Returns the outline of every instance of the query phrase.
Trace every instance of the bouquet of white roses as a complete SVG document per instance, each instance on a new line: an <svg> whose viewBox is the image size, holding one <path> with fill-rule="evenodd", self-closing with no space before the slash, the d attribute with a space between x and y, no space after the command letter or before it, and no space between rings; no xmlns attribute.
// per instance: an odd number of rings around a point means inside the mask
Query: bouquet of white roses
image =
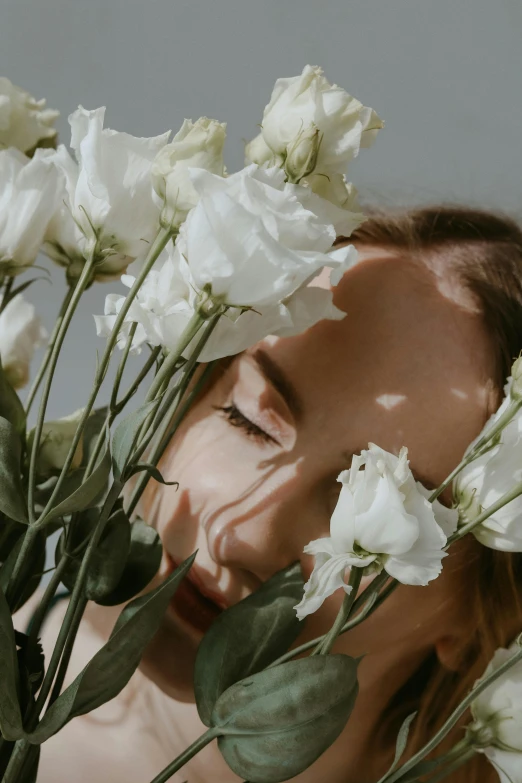
<svg viewBox="0 0 522 783"><path fill-rule="evenodd" d="M104 108L88 111L81 107L70 116L72 153L56 144L55 113L5 79L0 80L0 520L0 778L7 783L36 780L40 746L68 722L114 698L130 680L175 591L191 567L194 554L154 590L145 591L160 566L160 537L135 512L148 481L165 482L158 465L172 436L219 359L241 352L267 335L296 335L322 319L342 319L345 314L333 305L331 291L306 285L325 267L334 286L358 257L353 247L332 248L338 234L347 237L364 221L353 186L345 180L346 166L383 126L377 114L325 79L319 68L307 66L299 77L278 80L264 112L260 134L246 146L246 167L228 175L223 160L226 125L213 119L186 120L175 137L140 138L104 128ZM306 551L315 557L315 569L305 586L297 566L278 573L251 596L222 613L206 635L198 651L194 687L199 714L208 731L154 779L164 781L214 738L233 772L255 783L289 780L312 764L338 737L349 717L357 696L357 660L330 652L338 635L364 621L400 583L422 586L439 575L448 546L472 531L485 546L520 551L520 478L506 467L509 455L521 455L520 364L516 363L504 404L442 487L430 494L410 474L406 447L395 457L371 443L338 478L343 487L331 521L331 536L310 542ZM502 688L502 676L517 675L522 653L518 647L498 654L489 671L430 744L399 768L411 717L398 736L396 760L382 783L448 774L477 752L484 752L500 771L519 781L511 757L521 758L522 746L512 732L497 730L498 715L506 706L487 689ZM63 343L83 293L95 282L121 279L129 293L107 295L104 315L95 316L97 333L107 339L89 396L76 412L48 422L47 407ZM67 688L63 685L74 640L88 601L124 606L109 640ZM67 292L50 337L23 296L40 251L65 269ZM339 588L346 593L342 608L329 634L293 648L302 621ZM14 630L12 616L37 589L43 572L47 537L61 529L54 565L27 635ZM61 583L71 592L68 608L50 660L44 660L39 641L39 629ZM463 741L448 754L426 760L471 704L474 718ZM48 346L24 406L15 391L27 383L33 351L45 342ZM128 388L121 390L129 356L146 348L150 353ZM118 366L108 406L95 407L111 361ZM445 509L436 498L456 478L457 509ZM145 403L126 411L139 389L145 389ZM367 589L357 595L362 575L376 574ZM35 427L27 427L28 412L38 402ZM501 473L506 486L487 479Z"/></svg>

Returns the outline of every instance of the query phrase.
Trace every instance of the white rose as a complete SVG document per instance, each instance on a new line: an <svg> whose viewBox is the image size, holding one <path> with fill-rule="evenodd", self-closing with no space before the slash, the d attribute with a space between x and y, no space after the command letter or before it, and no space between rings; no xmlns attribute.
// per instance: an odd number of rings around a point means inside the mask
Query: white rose
<svg viewBox="0 0 522 783"><path fill-rule="evenodd" d="M364 106L341 88L328 82L320 68L307 65L300 76L277 80L269 103L264 110L261 134L266 145L275 155L292 164L292 155L298 154L303 137L310 139L317 132L314 154L316 171L339 170L358 154L360 147L370 146L378 130L383 127L383 123L373 110ZM261 164L267 161L254 158L261 150L261 144L256 140L247 147L246 153L250 160ZM293 172L294 181L299 181L299 172ZM307 176L312 172L303 170L302 176Z"/></svg>
<svg viewBox="0 0 522 783"><path fill-rule="evenodd" d="M118 341L120 349L125 346L132 322L137 323L132 345L132 352L140 352L143 344L160 345L168 351L175 350L182 333L195 311L198 296L198 292L182 252L170 243L159 259L154 269L150 272L127 313ZM241 352L268 335L290 336L301 332L325 318L336 320L344 318L346 314L333 305L331 291L316 287L306 287L298 290L283 301L262 309L242 311L238 308L229 308L219 321L199 356L199 361L206 362ZM112 332L116 318L125 300L123 296L110 294L106 299L104 316L95 316L98 336L108 337ZM121 281L130 288L136 279L125 274ZM198 341L197 336L183 354L188 358Z"/></svg>
<svg viewBox="0 0 522 783"><path fill-rule="evenodd" d="M505 426L493 447L467 465L458 475L454 484L454 496L458 505L461 523L466 525L485 511L522 480L522 409L518 408L510 422ZM496 550L522 552L522 496L519 496L495 512L472 531L475 537L483 544ZM510 377L505 388L505 396L502 404L489 420L481 433L468 448L466 454L470 452L484 432L488 432L495 423L514 405L510 393L512 381Z"/></svg>
<svg viewBox="0 0 522 783"><path fill-rule="evenodd" d="M519 661L480 694L471 705L471 710L475 723L470 727L471 735L476 737L479 745L477 749L485 754L499 774L502 783L522 783L522 661ZM519 649L518 645L514 645L509 649L498 649L486 670L484 677L495 671L512 657Z"/></svg>
<svg viewBox="0 0 522 783"><path fill-rule="evenodd" d="M224 176L223 149L226 136L226 124L203 117L194 122L185 119L181 128L172 141L161 149L153 162L152 169L152 180L155 191L160 196L163 209L161 222L167 226L178 227L185 219L188 213L197 203L199 196L193 186L188 173L189 167L197 167Z"/></svg>
<svg viewBox="0 0 522 783"><path fill-rule="evenodd" d="M6 77L0 77L0 147L13 147L25 153L30 153L39 143L47 146L54 141L57 133L54 124L59 115L58 111L45 108L46 101L44 99L37 101L26 91L14 85Z"/></svg>
<svg viewBox="0 0 522 783"><path fill-rule="evenodd" d="M108 279L119 277L131 261L144 253L159 230L160 207L155 202L151 179L152 161L168 141L169 133L150 138L138 138L125 133L103 128L105 107L89 111L80 106L69 118L72 131L71 146L74 151L77 163L68 159L67 151L62 147L58 160L64 174L65 184L62 201L47 234L47 251L50 256L64 265L72 265L67 274L77 277L80 254L97 238L98 259L94 275L95 279ZM70 223L75 222L87 241L80 240L76 228Z"/></svg>
<svg viewBox="0 0 522 783"><path fill-rule="evenodd" d="M340 588L348 592L352 589L345 583L344 576L347 568L355 567L364 568L368 572L379 572L384 568L390 576L405 584L425 585L440 574L447 539L435 516L435 510L420 489L409 468L406 447L402 448L398 457L370 443L368 449L353 457L351 468L341 473L338 479L343 486L330 523L330 536L312 541L303 549L307 554L315 555L315 565L311 576L305 586L303 599L295 608L300 619L317 610L328 596Z"/></svg>
<svg viewBox="0 0 522 783"><path fill-rule="evenodd" d="M0 277L6 274L15 275L23 271L34 263L42 245L47 227L56 206L58 196L60 179L58 170L55 165L56 154L54 150L37 149L32 160L16 149L10 148L0 151Z"/></svg>
<svg viewBox="0 0 522 783"><path fill-rule="evenodd" d="M299 199L304 188L284 183L284 173L278 168L262 169L253 164L225 179L199 169L190 169L190 176L200 199L183 224L178 242L188 262L191 275L199 291L207 291L214 300L230 306L261 309L281 302L316 275L325 266L346 269L353 261L352 248L342 248L335 257L326 255L337 235L333 224L303 205Z"/></svg>
<svg viewBox="0 0 522 783"><path fill-rule="evenodd" d="M34 306L25 300L22 295L18 294L10 300L0 314L0 357L3 369L10 384L17 390L28 383L30 366L35 350L46 342L48 335L36 314Z"/></svg>
<svg viewBox="0 0 522 783"><path fill-rule="evenodd" d="M39 475L44 476L61 471L66 459L78 426L83 414L84 409L82 408L67 416L55 421L45 422L43 426L37 463ZM71 469L80 467L83 456L83 435L74 454ZM28 435L30 444L34 435L34 430Z"/></svg>

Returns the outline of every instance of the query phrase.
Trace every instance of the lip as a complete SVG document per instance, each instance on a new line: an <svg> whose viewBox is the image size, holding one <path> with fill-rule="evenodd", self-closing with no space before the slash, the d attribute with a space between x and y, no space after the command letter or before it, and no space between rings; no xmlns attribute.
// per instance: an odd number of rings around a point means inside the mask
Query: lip
<svg viewBox="0 0 522 783"><path fill-rule="evenodd" d="M227 608L227 604L223 596L218 593L207 588L198 572L194 564L187 575L182 581L170 602L170 607L178 618L202 635L207 631L218 616ZM168 556L172 570L178 567L178 563Z"/></svg>

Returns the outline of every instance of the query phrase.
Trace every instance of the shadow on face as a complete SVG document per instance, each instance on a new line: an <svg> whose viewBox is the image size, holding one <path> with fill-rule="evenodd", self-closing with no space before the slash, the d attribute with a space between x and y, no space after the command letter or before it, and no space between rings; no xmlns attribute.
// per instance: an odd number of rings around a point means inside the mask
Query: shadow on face
<svg viewBox="0 0 522 783"><path fill-rule="evenodd" d="M162 467L164 475L179 482L179 490L157 485L150 487L143 504L149 521L158 527L166 552L161 579L169 556L178 563L198 548L196 571L204 587L226 605L235 604L280 569L300 559L306 578L314 565L302 550L307 542L329 534L329 521L339 493L338 475L370 441L395 454L407 445L413 475L428 487L435 487L448 475L485 422L492 399L493 358L489 338L474 303L456 284L420 263L375 249L365 252L360 262L347 272L334 293L334 303L347 314L342 321L324 321L294 338L268 338L232 360L215 378L187 416L165 456ZM143 667L168 691L179 698L190 698L191 667L200 637L172 612L147 654ZM389 610L386 603L378 612L381 631L359 629L342 637L346 651L362 649L378 656L388 617L398 647L428 610L443 604L446 581L440 579L427 588L399 588ZM335 594L309 621L299 642L325 632L335 617L341 598ZM423 649L446 630L443 616L439 628L418 637Z"/></svg>

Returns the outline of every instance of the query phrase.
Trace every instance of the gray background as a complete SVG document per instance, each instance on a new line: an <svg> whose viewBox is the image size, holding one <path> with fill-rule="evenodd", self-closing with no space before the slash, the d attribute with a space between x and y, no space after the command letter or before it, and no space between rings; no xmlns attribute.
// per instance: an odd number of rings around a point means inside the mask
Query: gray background
<svg viewBox="0 0 522 783"><path fill-rule="evenodd" d="M58 125L62 142L69 139L67 116L80 103L89 108L107 105L107 126L137 135L155 135L168 129L177 130L185 116L195 119L204 114L229 122L227 164L231 170L242 166L243 140L253 136L276 77L297 75L306 63L322 65L328 77L377 110L387 123L375 146L352 164L351 176L365 200L391 204L451 200L495 207L522 214L522 4L517 0L260 0L49 0L0 0L0 73L63 112ZM49 407L50 416L63 415L79 406L91 385L98 342L90 313L102 312L104 296L116 286L97 284L89 291L67 343ZM28 293L50 327L64 289L63 272L55 270L52 286L41 282Z"/></svg>

